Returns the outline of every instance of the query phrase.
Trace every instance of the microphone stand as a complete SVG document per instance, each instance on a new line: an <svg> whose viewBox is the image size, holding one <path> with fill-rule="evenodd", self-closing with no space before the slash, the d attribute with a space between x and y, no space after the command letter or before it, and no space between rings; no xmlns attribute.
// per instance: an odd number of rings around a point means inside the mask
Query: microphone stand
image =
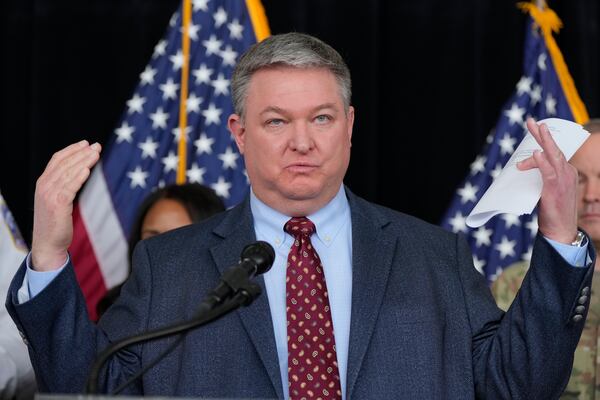
<svg viewBox="0 0 600 400"><path fill-rule="evenodd" d="M97 394L99 374L101 369L109 358L115 353L124 348L137 343L154 340L190 330L204 325L216 320L230 312L242 306L249 306L262 292L260 286L250 281L248 276L243 277L239 274L235 274L235 284L230 287L236 293L231 297L223 297L223 292L217 294L218 290L212 291L202 303L195 317L188 321L153 330L142 334L129 337L114 343L104 350L98 357L92 366L86 388L86 394ZM140 376L147 370L145 369L119 387L118 391L122 390ZM166 352L159 357L159 359L165 356ZM148 366L153 367L157 361Z"/></svg>

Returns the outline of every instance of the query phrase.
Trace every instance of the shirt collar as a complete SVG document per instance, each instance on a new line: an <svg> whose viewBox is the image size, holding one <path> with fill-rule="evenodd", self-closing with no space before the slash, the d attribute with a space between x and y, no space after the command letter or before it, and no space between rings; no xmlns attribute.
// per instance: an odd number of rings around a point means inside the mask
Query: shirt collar
<svg viewBox="0 0 600 400"><path fill-rule="evenodd" d="M343 185L341 185L339 191L333 199L322 208L315 213L307 216L316 225L316 237L326 246L330 246L346 222L350 220L350 209ZM280 247L284 242L292 240L291 236L284 232L283 227L291 217L283 214L270 207L257 198L251 189L250 204L255 226L257 237L261 237L265 239L276 247Z"/></svg>

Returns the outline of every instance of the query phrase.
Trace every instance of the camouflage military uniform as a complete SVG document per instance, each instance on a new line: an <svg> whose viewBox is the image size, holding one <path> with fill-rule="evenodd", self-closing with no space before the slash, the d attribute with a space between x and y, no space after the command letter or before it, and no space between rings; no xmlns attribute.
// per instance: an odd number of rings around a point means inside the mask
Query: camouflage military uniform
<svg viewBox="0 0 600 400"><path fill-rule="evenodd" d="M600 400L600 354L597 353L600 343L600 275L594 275L592 283L592 293L589 310L585 326L579 343L576 349L572 374L564 393L559 399L588 400L594 399ZM528 268L527 261L514 264L503 272L492 285L492 292L500 308L507 310L517 293Z"/></svg>

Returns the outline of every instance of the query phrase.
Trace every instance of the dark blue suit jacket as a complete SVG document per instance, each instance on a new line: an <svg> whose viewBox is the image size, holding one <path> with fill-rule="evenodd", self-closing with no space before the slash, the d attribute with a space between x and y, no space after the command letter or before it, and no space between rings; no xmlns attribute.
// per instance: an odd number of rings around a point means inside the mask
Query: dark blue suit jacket
<svg viewBox="0 0 600 400"><path fill-rule="evenodd" d="M353 284L350 341L347 377L347 399L476 399L548 399L557 397L569 378L573 354L585 322L572 320L577 313L587 315L587 302L583 295L590 289L593 268L572 268L541 237L536 240L530 271L515 302L505 315L497 308L483 277L474 269L468 245L460 237L406 215L364 201L347 191L351 209L353 244ZM24 265L15 276L6 306L28 341L33 363L41 390L56 392L82 392L93 357L111 341L190 318L207 292L215 286L224 270L237 262L242 248L256 239L248 199L242 204L201 224L182 228L140 243L135 251L133 274L122 290L122 295L97 326L88 321L85 305L70 265L37 297L19 306L16 295L24 276ZM263 294L250 307L242 308L213 323L189 333L176 349L144 376L128 393L213 397L283 397L281 380L267 295ZM175 339L165 339L130 348L111 359L102 381L104 390L109 391L158 356ZM576 309L581 300L586 310Z"/></svg>

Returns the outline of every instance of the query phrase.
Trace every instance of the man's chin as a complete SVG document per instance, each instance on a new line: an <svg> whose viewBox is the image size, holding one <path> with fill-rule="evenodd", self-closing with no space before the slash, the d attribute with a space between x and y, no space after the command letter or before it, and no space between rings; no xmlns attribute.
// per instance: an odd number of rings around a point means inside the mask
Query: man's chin
<svg viewBox="0 0 600 400"><path fill-rule="evenodd" d="M321 192L316 189L308 187L304 187L302 188L298 188L290 189L286 194L287 198L293 201L308 201L317 198Z"/></svg>

